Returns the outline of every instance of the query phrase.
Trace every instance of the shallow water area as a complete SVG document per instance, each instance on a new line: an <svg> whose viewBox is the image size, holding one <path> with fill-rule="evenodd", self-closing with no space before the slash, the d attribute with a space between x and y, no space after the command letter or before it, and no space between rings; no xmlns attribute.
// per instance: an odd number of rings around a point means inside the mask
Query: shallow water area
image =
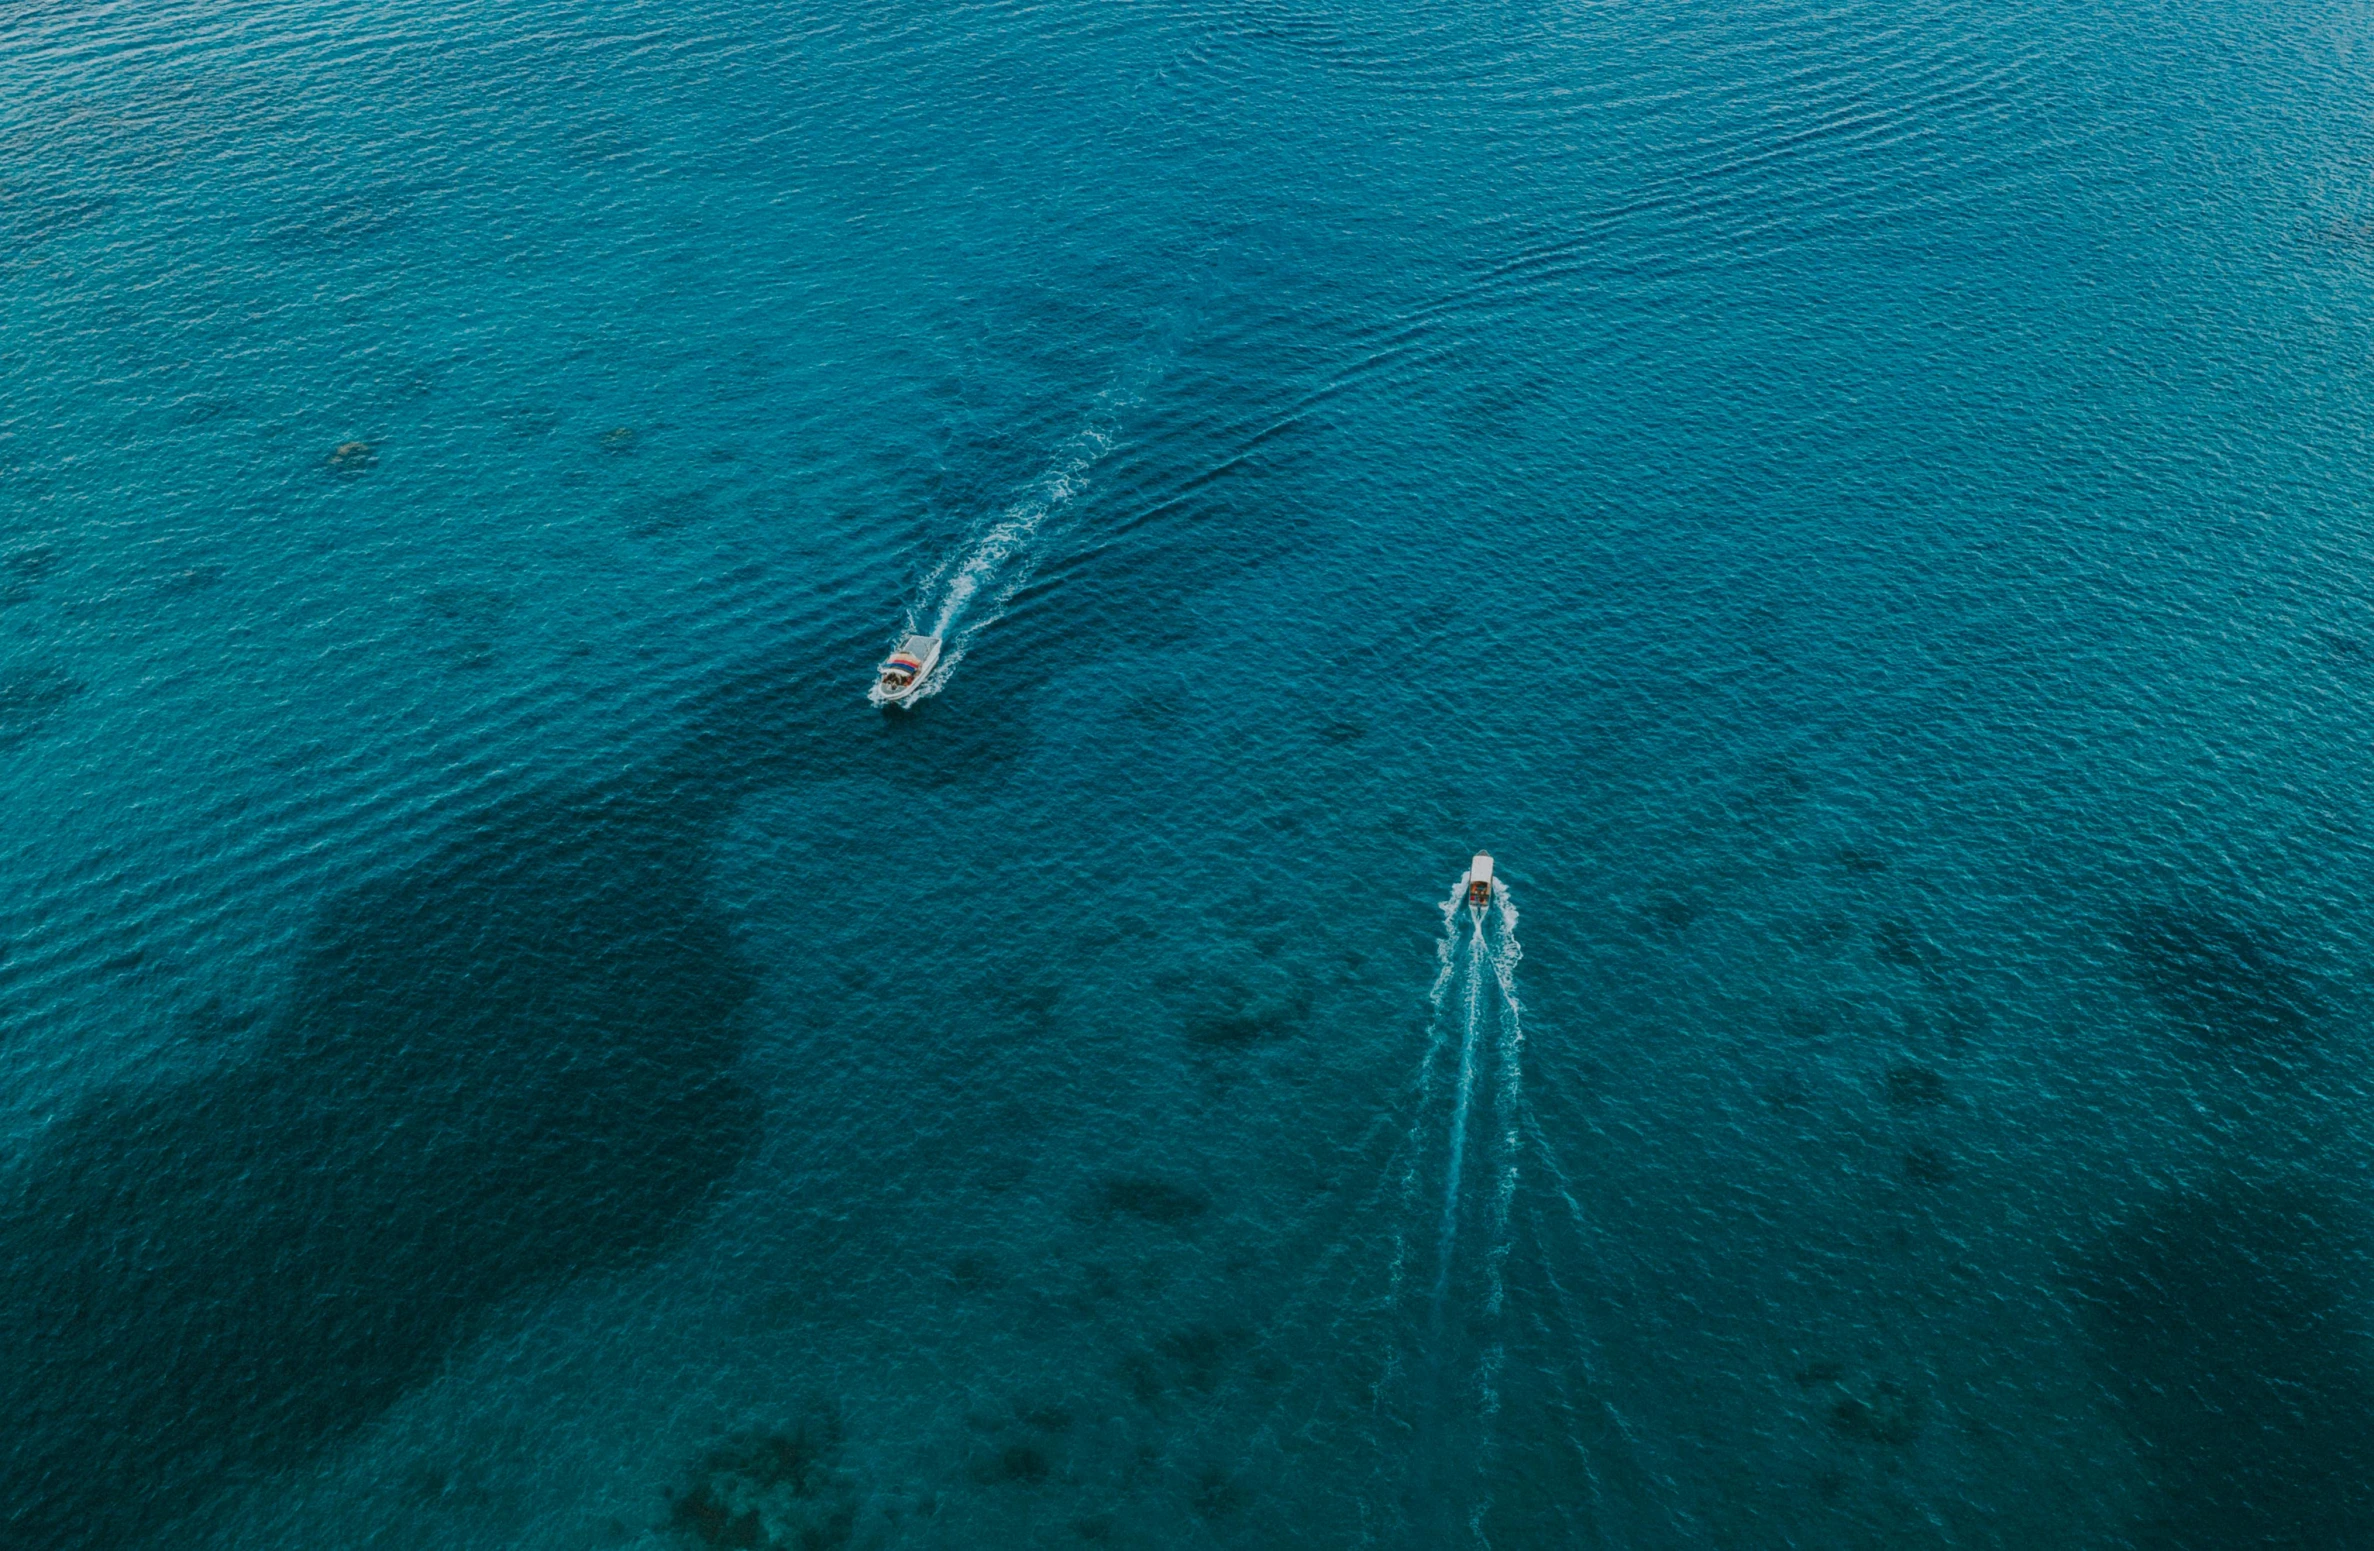
<svg viewBox="0 0 2374 1551"><path fill-rule="evenodd" d="M0 893L2 1542L46 1547L1949 1546L2357 1548L2374 1541L2367 1042L2369 242L2362 17L2322 5L1363 6L399 3L25 7L0 23ZM878 709L867 676L909 629L949 641L924 695ZM1503 889L1472 915L1446 886L1483 847Z"/></svg>

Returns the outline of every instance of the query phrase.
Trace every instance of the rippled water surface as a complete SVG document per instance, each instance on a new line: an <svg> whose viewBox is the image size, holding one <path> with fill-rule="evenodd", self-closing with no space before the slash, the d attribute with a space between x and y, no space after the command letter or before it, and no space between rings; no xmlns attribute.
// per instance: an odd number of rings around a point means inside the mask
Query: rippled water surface
<svg viewBox="0 0 2374 1551"><path fill-rule="evenodd" d="M2374 16L2354 5L1900 0L1448 6L522 0L224 5L141 0L0 14L0 1526L23 1548L1924 1547L2374 1546L2374 1200L2368 1114L2370 792ZM933 691L903 714L868 705L869 666L909 627L950 638ZM1454 894L1479 846L1504 885L1482 912Z"/></svg>

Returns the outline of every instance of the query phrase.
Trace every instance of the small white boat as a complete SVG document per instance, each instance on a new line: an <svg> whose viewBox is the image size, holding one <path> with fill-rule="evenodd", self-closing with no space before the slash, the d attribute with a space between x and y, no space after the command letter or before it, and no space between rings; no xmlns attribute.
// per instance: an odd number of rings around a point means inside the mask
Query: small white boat
<svg viewBox="0 0 2374 1551"><path fill-rule="evenodd" d="M1471 908L1483 909L1491 904L1493 861L1489 854L1480 852L1474 856L1468 875L1467 902Z"/></svg>
<svg viewBox="0 0 2374 1551"><path fill-rule="evenodd" d="M879 704L907 704L928 679L942 652L942 638L935 635L908 635L900 647L888 657L878 670L878 681L872 698Z"/></svg>

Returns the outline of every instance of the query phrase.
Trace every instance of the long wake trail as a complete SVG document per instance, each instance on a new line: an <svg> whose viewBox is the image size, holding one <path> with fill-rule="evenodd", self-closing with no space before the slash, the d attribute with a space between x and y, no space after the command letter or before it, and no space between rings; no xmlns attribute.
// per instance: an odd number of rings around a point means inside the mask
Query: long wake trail
<svg viewBox="0 0 2374 1551"><path fill-rule="evenodd" d="M978 528L927 573L894 646L908 634L929 634L943 640L941 656L923 685L905 699L911 703L937 694L951 678L972 639L1001 616L1007 604L1030 579L1041 551L1044 530L1088 488L1090 472L1119 444L1121 415L1138 402L1139 392L1155 373L1151 367L1135 371L1098 395L1085 424L1057 447L1046 469L984 526ZM868 695L878 706L884 700L878 684Z"/></svg>
<svg viewBox="0 0 2374 1551"><path fill-rule="evenodd" d="M1414 1215L1425 1150L1425 1134L1430 1112L1434 1075L1449 1040L1445 1004L1457 977L1460 961L1460 919L1466 888L1465 874L1456 879L1441 907L1442 933L1437 945L1438 969L1428 993L1432 1016L1416 1082L1416 1097L1405 1145L1401 1187L1404 1221ZM1407 1236L1400 1222L1396 1224L1387 1300L1398 1303L1407 1263Z"/></svg>
<svg viewBox="0 0 2374 1551"><path fill-rule="evenodd" d="M1448 1293L1457 1232L1459 1197L1463 1169L1467 1127L1474 1094L1483 994L1483 970L1487 954L1480 911L1475 913L1465 955L1466 969L1461 990L1463 1026L1459 1069L1449 1139L1444 1204L1438 1239L1438 1273L1435 1295L1438 1322Z"/></svg>
<svg viewBox="0 0 2374 1551"><path fill-rule="evenodd" d="M1430 1071L1456 1029L1458 1052L1453 1089L1433 1122L1446 1125L1435 1244L1436 1275L1423 1326L1424 1380L1411 1396L1414 1457L1406 1508L1412 1530L1438 1543L1488 1543L1487 1521L1493 1506L1491 1462L1496 1455L1501 1376L1506 1353L1503 1325L1512 1216L1524 1147L1522 1006L1516 994L1516 912L1504 882L1494 879L1488 904L1468 905L1465 877L1446 905L1433 1000L1437 1011L1427 1058ZM1470 1184L1470 1147L1492 1166ZM1470 1307L1470 1277L1481 1270L1480 1298ZM1467 1237L1482 1241L1462 1254Z"/></svg>

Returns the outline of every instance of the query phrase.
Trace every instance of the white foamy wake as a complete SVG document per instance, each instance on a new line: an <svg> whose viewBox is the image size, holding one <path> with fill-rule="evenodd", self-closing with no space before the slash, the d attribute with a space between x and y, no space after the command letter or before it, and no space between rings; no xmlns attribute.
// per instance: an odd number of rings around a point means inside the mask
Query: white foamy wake
<svg viewBox="0 0 2374 1551"><path fill-rule="evenodd" d="M1487 1312L1497 1322L1505 1301L1505 1268L1512 1244L1510 1217L1519 1182L1523 1143L1522 1046L1522 1009L1513 978L1522 950L1516 935L1517 912L1505 882L1496 879L1492 888L1499 918L1488 961L1500 993L1499 1064L1494 1099L1499 1132L1501 1165L1493 1198L1490 1242L1487 1249ZM1484 1412L1488 1417L1499 1410L1498 1379L1505 1352L1497 1332L1484 1354L1479 1383Z"/></svg>
<svg viewBox="0 0 2374 1551"><path fill-rule="evenodd" d="M1463 910L1469 879L1464 871L1453 883L1441 906L1442 934L1437 944L1438 970L1427 996L1432 1012L1418 1076L1410 1126L1405 1140L1403 1169L1400 1182L1403 1205L1402 1221L1395 1225L1388 1291L1388 1301L1398 1301L1407 1262L1406 1220L1415 1212L1418 1185L1425 1151L1424 1136L1429 1114L1434 1074L1448 1042L1448 1023L1444 1015L1445 1001L1457 975Z"/></svg>
<svg viewBox="0 0 2374 1551"><path fill-rule="evenodd" d="M1518 1186L1522 1149L1522 1006L1513 977L1522 952L1516 933L1518 914L1505 883L1495 879L1494 894L1499 922L1488 960L1500 992L1500 1061L1495 1094L1495 1116L1499 1124L1502 1164L1493 1203L1493 1246L1488 1264L1490 1312L1498 1314L1504 1297L1503 1268L1509 1245L1508 1221Z"/></svg>
<svg viewBox="0 0 2374 1551"><path fill-rule="evenodd" d="M1087 488L1089 472L1119 443L1119 415L1134 404L1147 373L1140 372L1098 396L1087 424L1059 445L1048 467L1017 497L924 576L916 603L891 645L893 649L910 633L937 635L944 641L939 661L920 688L901 698L909 704L935 695L947 684L973 638L1001 615L1006 604L1031 579L1043 530ZM868 697L877 706L886 702L877 680Z"/></svg>
<svg viewBox="0 0 2374 1551"><path fill-rule="evenodd" d="M1484 969L1488 954L1479 912L1472 926L1462 987L1463 1032L1458 1075L1450 1132L1443 1212L1440 1226L1436 1302L1438 1312L1448 1291L1455 1241L1468 1119L1474 1092L1483 996Z"/></svg>

